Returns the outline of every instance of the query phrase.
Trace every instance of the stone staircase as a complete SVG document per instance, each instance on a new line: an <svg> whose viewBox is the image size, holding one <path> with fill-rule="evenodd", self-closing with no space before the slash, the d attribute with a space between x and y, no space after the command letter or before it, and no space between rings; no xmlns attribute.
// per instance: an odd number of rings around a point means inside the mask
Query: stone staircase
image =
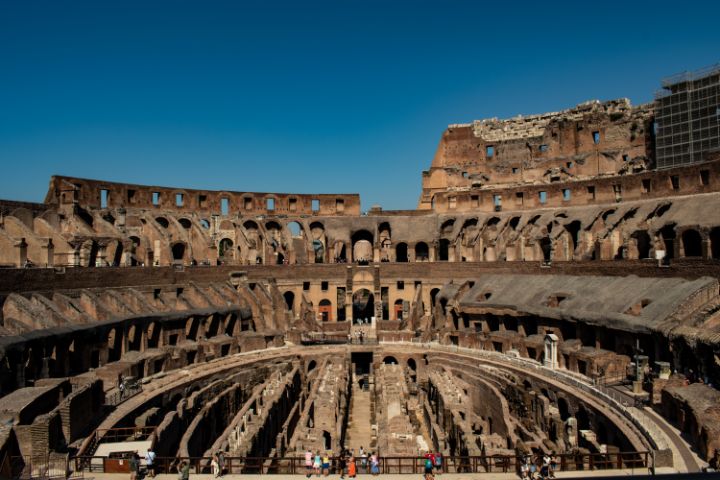
<svg viewBox="0 0 720 480"><path fill-rule="evenodd" d="M347 428L345 446L357 455L361 446L367 451L370 449L372 440L372 396L369 389L362 389L355 380L353 384L350 411L350 415Z"/></svg>

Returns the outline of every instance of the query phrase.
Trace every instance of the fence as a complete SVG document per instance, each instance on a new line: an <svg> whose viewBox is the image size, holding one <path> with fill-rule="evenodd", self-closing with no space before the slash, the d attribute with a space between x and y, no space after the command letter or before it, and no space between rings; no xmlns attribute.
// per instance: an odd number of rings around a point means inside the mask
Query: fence
<svg viewBox="0 0 720 480"><path fill-rule="evenodd" d="M649 466L649 452L623 452L600 454L563 454L555 456L557 464L555 471L571 471L625 469L636 469L646 471ZM295 474L306 473L304 458L299 457L225 457L224 472L230 474ZM519 472L519 468L523 461L523 457L498 455L494 456L444 456L443 473L464 473ZM181 461L189 462L191 473L198 474L206 474L211 473L210 465L211 457L157 457L154 466L155 473L176 473ZM387 474L423 474L425 459L421 457L380 457L380 472ZM106 457L75 457L75 471L87 470L91 473L106 473L106 466L113 460ZM339 474L339 457L333 457L331 465L331 473ZM358 461L358 473L370 473L360 468ZM539 468L541 461L538 456L536 463Z"/></svg>

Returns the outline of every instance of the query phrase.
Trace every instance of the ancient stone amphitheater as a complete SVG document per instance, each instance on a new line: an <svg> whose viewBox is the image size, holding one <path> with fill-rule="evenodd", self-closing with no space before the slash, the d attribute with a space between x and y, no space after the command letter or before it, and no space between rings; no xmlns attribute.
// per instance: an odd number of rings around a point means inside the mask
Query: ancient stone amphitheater
<svg viewBox="0 0 720 480"><path fill-rule="evenodd" d="M70 469L73 475L127 471L126 452L155 449L159 472L174 472L179 458L189 458L194 472L208 472L212 453L223 451L229 473L295 473L304 470L303 451L376 451L384 473L420 473L424 451L443 452L448 472L515 472L522 455L554 452L560 470L669 468L682 472L698 470L720 445L720 212L720 157L709 155L700 162L659 171L654 164L653 106L620 101L586 103L562 112L451 126L444 132L430 169L422 173L423 188L417 211L360 210L360 197L350 194L289 194L194 190L53 176L44 203L0 202L0 341L0 474Z"/></svg>

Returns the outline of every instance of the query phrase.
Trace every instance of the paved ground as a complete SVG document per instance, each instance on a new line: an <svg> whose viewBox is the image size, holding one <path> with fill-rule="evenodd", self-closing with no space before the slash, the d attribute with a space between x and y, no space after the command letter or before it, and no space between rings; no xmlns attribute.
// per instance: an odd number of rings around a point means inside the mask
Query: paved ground
<svg viewBox="0 0 720 480"><path fill-rule="evenodd" d="M558 472L556 476L561 479L615 476L625 476L647 474L646 470L631 470L603 470L572 472ZM520 477L513 473L481 473L479 474L442 474L435 478L439 480L516 480ZM305 479L304 475L249 475L226 475L220 478L227 480L271 480L275 478L291 478L295 480ZM374 478L381 480L395 480L422 479L422 474L384 474ZM89 474L84 477L88 479L92 478L98 480L129 480L129 474ZM214 480L213 475L191 474L190 479L207 480ZM177 474L157 475L154 480L177 480ZM655 473L660 474L677 473L673 468L659 468ZM339 475L330 475L326 477L312 477L311 480L318 478L326 478L330 480L339 480ZM357 478L361 480L369 480L375 477L360 474Z"/></svg>

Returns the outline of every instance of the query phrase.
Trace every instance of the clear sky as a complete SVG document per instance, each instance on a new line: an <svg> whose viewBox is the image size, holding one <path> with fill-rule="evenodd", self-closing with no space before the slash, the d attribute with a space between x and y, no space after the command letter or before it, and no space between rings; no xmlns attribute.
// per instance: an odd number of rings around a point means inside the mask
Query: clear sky
<svg viewBox="0 0 720 480"><path fill-rule="evenodd" d="M134 183L225 190L312 193L361 193L364 210L377 203L388 209L415 208L420 191L421 171L429 167L441 134L447 124L559 110L589 99L630 98L635 104L650 101L662 77L720 62L720 2L567 2L375 0L292 1L150 0L0 0L0 198L42 202L50 175L59 174Z"/></svg>

